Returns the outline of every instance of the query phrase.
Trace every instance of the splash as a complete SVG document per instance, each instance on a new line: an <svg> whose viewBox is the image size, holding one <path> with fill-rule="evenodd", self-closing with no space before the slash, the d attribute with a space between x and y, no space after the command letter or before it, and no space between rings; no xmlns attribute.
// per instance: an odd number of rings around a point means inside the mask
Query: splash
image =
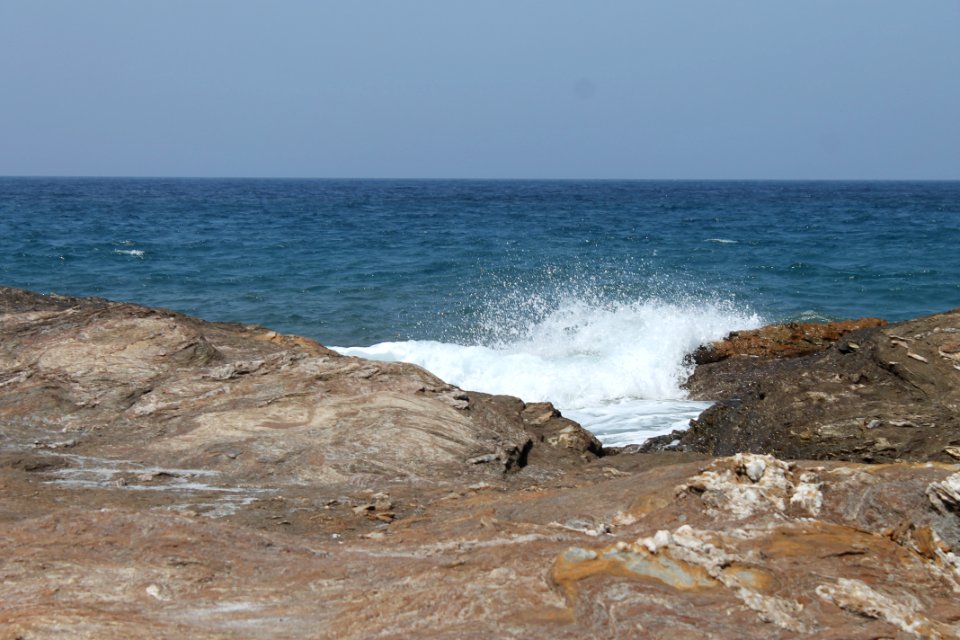
<svg viewBox="0 0 960 640"><path fill-rule="evenodd" d="M571 295L554 298L534 294L516 306L502 305L487 312L476 334L486 336L485 344L467 345L435 341L386 342L367 347L337 348L340 353L374 359L415 363L463 389L518 396L527 401L551 401L567 415L595 432L607 444L627 444L684 426L707 405L689 402L681 386L692 370L684 357L701 344L720 338L731 330L757 327L762 321L754 312L738 310L730 301L683 299L672 303L656 298L631 301L603 301L594 296Z"/></svg>

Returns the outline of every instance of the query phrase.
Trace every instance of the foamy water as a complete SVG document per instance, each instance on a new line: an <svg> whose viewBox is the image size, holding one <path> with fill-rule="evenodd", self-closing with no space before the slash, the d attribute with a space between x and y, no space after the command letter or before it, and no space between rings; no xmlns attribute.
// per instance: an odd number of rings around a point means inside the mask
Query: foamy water
<svg viewBox="0 0 960 640"><path fill-rule="evenodd" d="M342 354L378 360L408 362L422 366L446 381L469 390L518 396L527 401L552 401L564 415L581 423L608 445L639 443L653 436L684 427L710 403L688 401L681 385L692 370L683 358L701 344L717 339L732 330L759 326L761 320L756 314L738 311L729 304L691 301L680 304L649 301L600 305L579 298L566 301L512 339L502 340L490 345L464 345L432 341L385 342L366 347L335 348Z"/></svg>

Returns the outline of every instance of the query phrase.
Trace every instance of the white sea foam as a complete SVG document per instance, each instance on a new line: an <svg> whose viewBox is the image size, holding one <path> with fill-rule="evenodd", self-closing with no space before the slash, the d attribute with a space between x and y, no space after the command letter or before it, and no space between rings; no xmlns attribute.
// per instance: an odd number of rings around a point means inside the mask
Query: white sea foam
<svg viewBox="0 0 960 640"><path fill-rule="evenodd" d="M144 250L136 249L114 249L114 253L132 256L142 258L145 254Z"/></svg>
<svg viewBox="0 0 960 640"><path fill-rule="evenodd" d="M739 244L739 241L731 239L717 238L710 238L705 241L708 242L722 244Z"/></svg>
<svg viewBox="0 0 960 640"><path fill-rule="evenodd" d="M692 370L683 358L701 344L717 339L732 330L759 326L760 318L753 313L738 311L731 304L689 301L679 304L650 301L597 305L595 301L571 299L546 312L520 332L513 323L512 338L495 340L491 345L463 345L433 341L386 342L367 347L335 348L343 354L380 360L409 362L420 365L441 378L464 389L518 396L527 401L552 401L565 415L591 429L606 445L639 443L650 437L682 428L708 404L686 400L681 385Z"/></svg>

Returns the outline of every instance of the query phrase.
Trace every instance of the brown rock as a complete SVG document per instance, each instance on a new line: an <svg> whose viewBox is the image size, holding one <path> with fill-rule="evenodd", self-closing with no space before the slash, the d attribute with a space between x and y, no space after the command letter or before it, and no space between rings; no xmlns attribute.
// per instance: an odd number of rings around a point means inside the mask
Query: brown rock
<svg viewBox="0 0 960 640"><path fill-rule="evenodd" d="M886 321L876 318L862 318L864 319L839 321L826 323L792 323L768 325L758 329L732 332L724 339L699 348L691 356L698 365L716 362L732 357L776 358L795 357L812 354L825 350L845 335L852 332L886 325ZM854 342L853 350L860 347Z"/></svg>
<svg viewBox="0 0 960 640"><path fill-rule="evenodd" d="M693 398L720 400L693 422L690 431L680 435L681 447L721 455L745 451L768 453L787 458L856 460L866 462L890 462L901 460L954 462L948 451L960 443L960 370L949 354L960 330L960 312L954 311L884 327L856 330L819 353L789 358L733 357L700 365L687 383Z"/></svg>
<svg viewBox="0 0 960 640"><path fill-rule="evenodd" d="M546 406L547 417L527 423L531 415L519 399L462 392L414 365L366 361L342 356L306 339L278 335L258 327L209 323L170 312L92 299L48 298L6 288L0 292L0 386L0 420L12 426L7 435L9 446L57 442L68 436L76 443L71 452L77 465L93 465L83 456L108 452L111 461L135 460L142 468L198 469L221 485L255 484L268 478L271 484L317 482L368 487L403 481L434 483L513 472L527 465L531 450L555 444L572 464L601 452L591 435ZM572 435L562 443L542 437L544 433L564 430ZM115 479L117 468L98 470L102 478Z"/></svg>
<svg viewBox="0 0 960 640"><path fill-rule="evenodd" d="M930 486L950 484L951 470L935 466L784 463L771 457L746 455L711 462L635 468L632 476L589 481L576 470L562 484L478 490L451 501L431 497L419 511L389 523L353 518L365 531L342 529L334 533L306 514L314 488L288 492L259 527L252 522L256 507L220 517L181 517L160 504L134 503L123 488L100 491L93 509L80 506L91 489L29 484L42 492L31 508L0 521L0 550L4 555L0 628L11 637L115 638L138 637L263 638L286 637L359 638L412 633L425 637L579 638L584 637L700 637L785 638L958 637L959 539L956 514L938 512L926 495ZM646 457L623 455L610 460L634 464ZM72 495L74 506L52 506Z"/></svg>
<svg viewBox="0 0 960 640"><path fill-rule="evenodd" d="M749 453L715 460L690 452L598 457L597 441L548 405L458 390L416 367L342 357L310 341L251 327L208 323L169 312L113 303L0 291L0 638L367 638L371 637L566 638L603 637L696 638L795 638L958 637L960 583L960 478L955 465L788 462ZM901 328L900 339L929 361L904 360L918 387L944 391L935 369L948 360ZM925 422L915 417L892 419L872 429L922 430ZM867 341L858 353L880 349Z"/></svg>

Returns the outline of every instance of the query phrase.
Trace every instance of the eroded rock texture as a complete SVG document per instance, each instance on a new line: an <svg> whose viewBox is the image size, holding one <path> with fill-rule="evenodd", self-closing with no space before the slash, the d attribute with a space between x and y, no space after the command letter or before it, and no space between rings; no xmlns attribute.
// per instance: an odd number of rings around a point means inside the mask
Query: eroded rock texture
<svg viewBox="0 0 960 640"><path fill-rule="evenodd" d="M604 455L593 438L547 405L462 391L415 367L345 358L309 341L255 327L215 324L138 306L0 291L0 638L584 638L951 638L960 635L960 468L944 463L865 465L842 462L787 462L765 455L744 454L716 459L692 452Z"/></svg>
<svg viewBox="0 0 960 640"><path fill-rule="evenodd" d="M399 482L438 483L470 477L478 479L520 469L539 457L539 448L553 448L552 466L562 459L573 465L600 452L599 442L573 422L563 419L549 404L526 405L518 399L463 392L414 365L365 361L340 355L306 339L281 335L259 327L209 323L166 311L91 299L49 298L12 290L0 290L0 414L6 445L70 450L69 466L78 482L90 480L81 469L97 465L85 455L138 461L143 467L197 469L232 486L270 481L271 485L317 483L373 488Z"/></svg>
<svg viewBox="0 0 960 640"><path fill-rule="evenodd" d="M822 323L792 323L768 325L758 329L732 332L724 339L698 348L691 356L698 365L721 361L731 357L744 357L778 358L804 356L823 351L850 332L887 325L882 319L864 318L864 319Z"/></svg>
<svg viewBox="0 0 960 640"><path fill-rule="evenodd" d="M720 401L702 414L689 431L679 437L682 447L723 456L742 451L764 452L787 458L858 460L864 462L923 461L956 462L960 455L960 342L960 310L892 325L844 333L817 353L789 358L775 353L736 353L730 341L708 351L728 353L724 359L699 365L688 383L693 397Z"/></svg>

